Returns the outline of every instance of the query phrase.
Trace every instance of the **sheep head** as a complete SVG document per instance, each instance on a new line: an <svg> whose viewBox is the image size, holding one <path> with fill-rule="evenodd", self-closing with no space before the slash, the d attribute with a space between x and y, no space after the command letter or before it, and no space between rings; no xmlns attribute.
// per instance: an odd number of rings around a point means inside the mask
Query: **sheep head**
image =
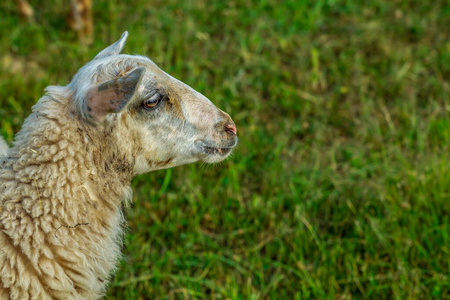
<svg viewBox="0 0 450 300"><path fill-rule="evenodd" d="M224 160L230 154L233 147L237 144L236 127L229 115L219 109L207 98L187 85L164 72L146 57L120 54L128 35L126 31L119 40L102 51L76 74L69 86L74 95L74 110L86 125L99 132L111 132L115 135L116 147L133 157L134 173L137 174L198 161L214 163Z"/></svg>

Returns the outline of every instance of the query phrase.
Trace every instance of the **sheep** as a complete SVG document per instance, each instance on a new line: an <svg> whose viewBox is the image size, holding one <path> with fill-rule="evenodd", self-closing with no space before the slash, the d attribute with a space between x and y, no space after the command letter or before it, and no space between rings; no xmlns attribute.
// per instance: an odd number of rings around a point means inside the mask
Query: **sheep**
<svg viewBox="0 0 450 300"><path fill-rule="evenodd" d="M229 115L219 109L204 96L161 70L148 57L120 54L129 33L125 32L118 41L103 50L79 70L67 86L48 86L46 93L35 105L16 136L12 146L0 160L0 299L98 299L104 295L110 276L117 264L121 252L124 218L121 207L131 200L130 182L134 175L195 162L217 163L228 157L237 142L236 126Z"/></svg>

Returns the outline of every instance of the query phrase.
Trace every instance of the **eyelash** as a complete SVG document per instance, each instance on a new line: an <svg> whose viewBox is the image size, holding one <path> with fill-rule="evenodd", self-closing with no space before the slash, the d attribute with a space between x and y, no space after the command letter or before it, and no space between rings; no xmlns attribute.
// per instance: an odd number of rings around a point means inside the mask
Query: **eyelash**
<svg viewBox="0 0 450 300"><path fill-rule="evenodd" d="M148 110L152 110L158 107L163 101L166 97L162 94L160 92L156 91L157 92L152 92L147 94L143 103L142 104L144 108Z"/></svg>

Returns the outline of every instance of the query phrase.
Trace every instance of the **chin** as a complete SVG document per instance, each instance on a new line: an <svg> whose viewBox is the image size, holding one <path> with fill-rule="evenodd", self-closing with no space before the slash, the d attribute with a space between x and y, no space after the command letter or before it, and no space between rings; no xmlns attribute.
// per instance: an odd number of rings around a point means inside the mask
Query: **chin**
<svg viewBox="0 0 450 300"><path fill-rule="evenodd" d="M231 153L231 151L230 150L227 154L223 155L202 155L201 160L203 162L211 164L218 163L225 160L227 158L228 158Z"/></svg>

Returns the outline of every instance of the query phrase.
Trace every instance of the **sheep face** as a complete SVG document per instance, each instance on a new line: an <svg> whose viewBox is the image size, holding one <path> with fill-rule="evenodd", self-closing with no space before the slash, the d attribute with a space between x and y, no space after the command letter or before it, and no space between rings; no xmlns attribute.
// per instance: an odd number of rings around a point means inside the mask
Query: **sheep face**
<svg viewBox="0 0 450 300"><path fill-rule="evenodd" d="M83 120L100 132L111 132L115 139L115 146L129 157L133 157L134 173L137 174L198 161L214 163L224 160L230 154L233 147L237 144L236 127L230 116L216 107L211 101L182 82L165 73L147 58L139 56L119 55L128 33L124 33L121 39L101 52L78 72L69 86L74 90L76 109Z"/></svg>

